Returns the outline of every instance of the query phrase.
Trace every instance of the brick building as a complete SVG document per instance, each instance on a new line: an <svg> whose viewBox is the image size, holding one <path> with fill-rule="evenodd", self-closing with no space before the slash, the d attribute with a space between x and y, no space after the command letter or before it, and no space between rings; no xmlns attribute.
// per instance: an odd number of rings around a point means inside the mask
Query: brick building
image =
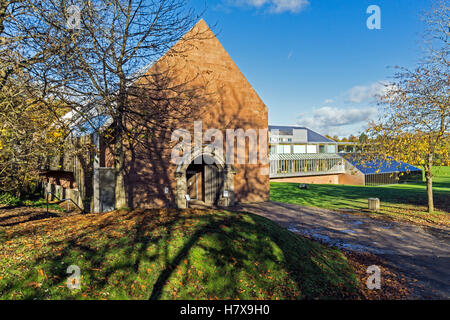
<svg viewBox="0 0 450 320"><path fill-rule="evenodd" d="M192 152L179 151L184 160L177 164L172 161L172 153L176 144L172 136L175 130L184 129L194 138L194 121L200 121L203 135L214 128L226 138L228 130L244 129L265 130L267 141L268 113L266 106L232 60L205 22L201 20L161 58L152 65L142 71L143 75L155 78L167 87L183 87L184 92L191 92L189 105L182 101L178 107L154 106L152 100L147 104L140 102L141 107L160 109L161 118L153 124L146 123L146 145L127 145L125 168L125 182L128 205L133 208L144 207L186 207L186 197L208 205L228 206L238 202L250 202L267 201L269 197L269 162L243 163L225 161L225 154L231 150L236 157L239 148L233 148L226 142L222 153L210 144L213 139L204 139L199 148L195 148L192 140ZM113 158L109 152L110 146L95 133L78 139L90 139L98 151L88 154L81 159L64 155L44 172L46 189L61 197L69 197L92 212L102 212L114 209L114 187ZM258 152L267 156L268 147L258 139L256 146ZM146 76L136 82L137 87L145 84ZM250 151L247 145L246 152Z"/></svg>

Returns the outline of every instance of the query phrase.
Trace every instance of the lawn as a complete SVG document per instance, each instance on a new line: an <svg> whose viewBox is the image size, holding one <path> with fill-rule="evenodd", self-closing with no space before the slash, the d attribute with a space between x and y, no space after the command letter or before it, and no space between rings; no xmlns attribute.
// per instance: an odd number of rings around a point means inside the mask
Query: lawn
<svg viewBox="0 0 450 320"><path fill-rule="evenodd" d="M293 234L265 218L250 214L224 211L178 210L134 210L108 213L49 218L25 222L9 223L7 227L0 227L0 299L298 299L351 298L360 297L361 282L341 251ZM66 287L67 269L71 265L78 265L81 271L81 289L72 291Z"/></svg>
<svg viewBox="0 0 450 320"><path fill-rule="evenodd" d="M440 167L435 169L434 186L434 199L436 212L431 214L427 212L426 204L427 200L425 183L404 184L383 186L357 186L335 185L308 185L308 189L304 190L299 188L299 184L293 183L283 183L271 182L271 201L290 203L306 206L312 206L348 212L369 214L374 217L405 221L431 226L443 225L450 226L450 167ZM377 212L370 212L367 208L367 199L372 197L381 198L381 210Z"/></svg>

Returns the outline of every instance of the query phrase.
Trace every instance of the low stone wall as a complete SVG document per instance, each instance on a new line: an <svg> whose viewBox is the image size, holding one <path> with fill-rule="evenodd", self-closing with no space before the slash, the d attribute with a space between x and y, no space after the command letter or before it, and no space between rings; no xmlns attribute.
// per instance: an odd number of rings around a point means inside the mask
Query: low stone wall
<svg viewBox="0 0 450 320"><path fill-rule="evenodd" d="M317 184L332 184L355 185L364 185L365 181L364 176L361 172L355 172L353 173L327 175L309 176L295 177L281 178L271 179L272 182L283 182L294 183Z"/></svg>
<svg viewBox="0 0 450 320"><path fill-rule="evenodd" d="M59 199L72 199L80 208L84 209L84 207L83 202L78 189L71 189L65 188L59 185L49 183L45 183L44 186L46 196L48 195L49 202L50 201L56 201ZM51 192L50 194L48 193Z"/></svg>
<svg viewBox="0 0 450 320"><path fill-rule="evenodd" d="M295 183L316 184L339 184L339 175L337 174L333 174L335 175L331 175L309 176L295 177L283 178L271 179L271 181L276 182L286 182Z"/></svg>

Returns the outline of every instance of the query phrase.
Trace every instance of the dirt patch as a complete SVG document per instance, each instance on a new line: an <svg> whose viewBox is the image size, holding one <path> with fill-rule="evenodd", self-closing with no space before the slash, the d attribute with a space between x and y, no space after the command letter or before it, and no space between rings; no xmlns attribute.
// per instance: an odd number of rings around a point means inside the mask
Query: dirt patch
<svg viewBox="0 0 450 320"><path fill-rule="evenodd" d="M419 299L424 297L415 297L407 279L401 273L393 271L392 269L388 267L388 263L380 257L372 253L346 250L341 250L347 259L349 264L357 276L360 284L358 300L406 300L419 298ZM374 265L380 268L380 289L369 289L367 285L367 281L371 274L367 272L368 268ZM326 246L331 247L335 247L327 242L307 235L302 235L305 237L317 241Z"/></svg>

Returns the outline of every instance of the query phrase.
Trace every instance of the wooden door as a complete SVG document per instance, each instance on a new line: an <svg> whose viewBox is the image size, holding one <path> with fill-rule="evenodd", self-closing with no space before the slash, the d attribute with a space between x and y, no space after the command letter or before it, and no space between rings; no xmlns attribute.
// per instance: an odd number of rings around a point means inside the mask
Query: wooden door
<svg viewBox="0 0 450 320"><path fill-rule="evenodd" d="M222 190L223 181L222 172L214 165L205 165L205 189L204 187L205 193L205 204L216 204L220 196L221 188Z"/></svg>
<svg viewBox="0 0 450 320"><path fill-rule="evenodd" d="M196 172L187 172L188 177L187 180L187 193L193 201L198 199L198 185L197 176L198 176Z"/></svg>

